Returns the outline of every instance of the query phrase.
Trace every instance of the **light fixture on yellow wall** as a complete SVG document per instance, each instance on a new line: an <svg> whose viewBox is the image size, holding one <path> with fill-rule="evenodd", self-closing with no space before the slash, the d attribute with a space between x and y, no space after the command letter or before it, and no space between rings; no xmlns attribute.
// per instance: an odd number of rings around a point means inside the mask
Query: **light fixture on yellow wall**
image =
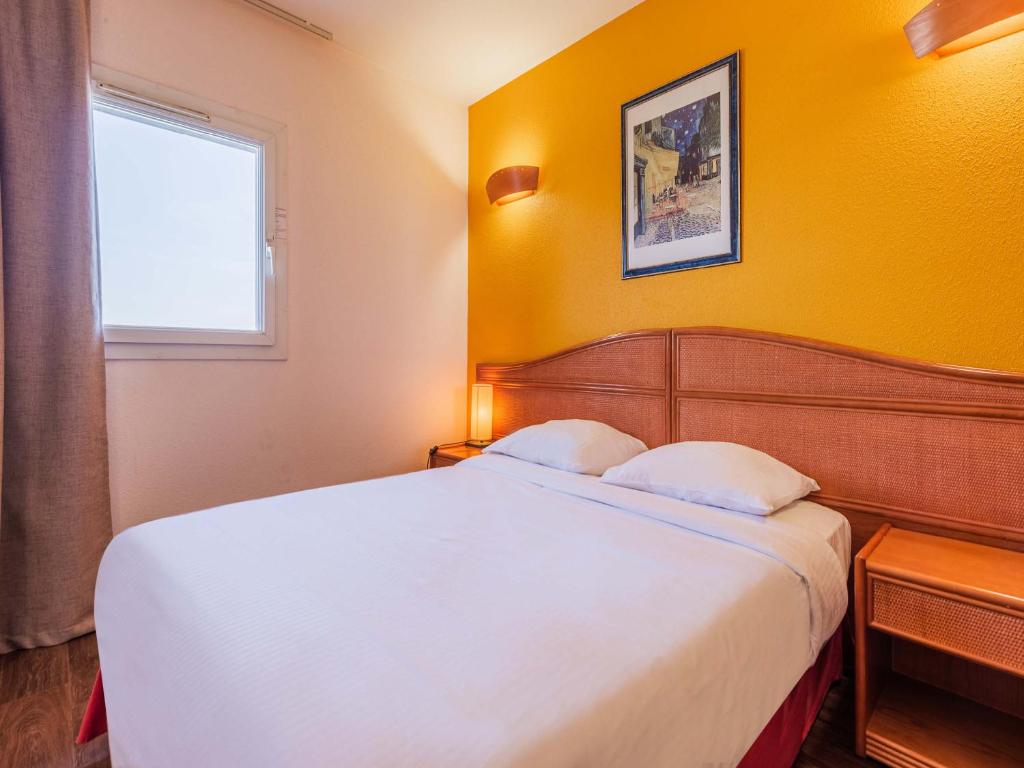
<svg viewBox="0 0 1024 768"><path fill-rule="evenodd" d="M485 185L489 200L492 204L503 205L535 194L538 186L539 168L534 166L510 166L499 170L492 174Z"/></svg>
<svg viewBox="0 0 1024 768"><path fill-rule="evenodd" d="M493 389L492 385L477 383L472 386L470 429L470 437L467 443L472 446L481 447L488 445L492 440L492 417Z"/></svg>
<svg viewBox="0 0 1024 768"><path fill-rule="evenodd" d="M916 56L920 58L934 52L939 56L947 56L1020 31L1024 30L1024 0L933 0L913 17L903 28Z"/></svg>

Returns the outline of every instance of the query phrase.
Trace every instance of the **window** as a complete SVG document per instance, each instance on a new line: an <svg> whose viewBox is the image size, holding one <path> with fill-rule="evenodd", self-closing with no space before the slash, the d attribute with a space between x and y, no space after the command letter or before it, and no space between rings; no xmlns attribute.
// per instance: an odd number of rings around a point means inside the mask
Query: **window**
<svg viewBox="0 0 1024 768"><path fill-rule="evenodd" d="M100 79L94 88L93 121L102 312L108 357L280 357L278 317L281 252L273 230L281 211L275 209L275 168L277 131L239 121L237 112L229 119L188 97L135 81L121 88Z"/></svg>

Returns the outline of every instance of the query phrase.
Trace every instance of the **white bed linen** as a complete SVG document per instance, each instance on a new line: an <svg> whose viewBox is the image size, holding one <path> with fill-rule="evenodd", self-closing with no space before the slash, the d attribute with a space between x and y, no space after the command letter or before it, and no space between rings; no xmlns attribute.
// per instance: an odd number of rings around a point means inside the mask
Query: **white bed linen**
<svg viewBox="0 0 1024 768"><path fill-rule="evenodd" d="M845 568L819 531L781 518L752 519L619 487L501 456L483 456L454 467L246 502L139 526L117 536L103 558L97 586L96 615L114 766L182 766L406 766L455 768L489 766L732 766L739 760L842 618L846 606Z"/></svg>
<svg viewBox="0 0 1024 768"><path fill-rule="evenodd" d="M773 514L770 519L798 526L816 534L828 543L839 559L844 573L848 573L852 558L852 530L846 517L836 511L807 500L799 500Z"/></svg>
<svg viewBox="0 0 1024 768"><path fill-rule="evenodd" d="M780 522L801 528L826 541L838 557L844 573L848 572L852 558L852 533L849 522L845 516L834 510L806 499L801 499L791 503L769 516L758 516L720 508L709 508L717 514L748 521L749 525L778 527ZM602 487L601 476L575 475L580 482L592 483L598 488ZM601 492L588 490L582 496ZM529 476L541 474L529 469ZM474 462L483 461L479 457L467 461ZM472 462L468 466L475 466Z"/></svg>

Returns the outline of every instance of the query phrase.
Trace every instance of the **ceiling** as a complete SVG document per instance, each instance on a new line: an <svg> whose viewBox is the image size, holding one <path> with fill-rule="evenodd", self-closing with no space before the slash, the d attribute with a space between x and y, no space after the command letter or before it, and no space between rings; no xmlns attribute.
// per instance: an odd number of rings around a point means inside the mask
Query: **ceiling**
<svg viewBox="0 0 1024 768"><path fill-rule="evenodd" d="M423 84L463 104L471 104L632 7L642 0L274 0L276 4L332 32L336 43L400 75Z"/></svg>

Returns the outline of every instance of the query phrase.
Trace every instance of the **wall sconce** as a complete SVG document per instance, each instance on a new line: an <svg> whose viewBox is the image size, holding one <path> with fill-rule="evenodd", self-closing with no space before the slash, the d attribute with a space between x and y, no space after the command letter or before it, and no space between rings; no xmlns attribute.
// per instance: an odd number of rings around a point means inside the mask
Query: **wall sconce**
<svg viewBox="0 0 1024 768"><path fill-rule="evenodd" d="M535 194L538 186L539 168L534 166L511 166L499 170L490 176L486 184L486 189L490 203L499 205L503 205Z"/></svg>
<svg viewBox="0 0 1024 768"><path fill-rule="evenodd" d="M921 58L933 52L940 56L947 56L1020 31L1024 30L1024 0L933 0L913 17L903 28L917 58Z"/></svg>
<svg viewBox="0 0 1024 768"><path fill-rule="evenodd" d="M472 388L470 437L466 444L477 447L484 447L492 442L492 415L493 389L492 385L476 383Z"/></svg>

